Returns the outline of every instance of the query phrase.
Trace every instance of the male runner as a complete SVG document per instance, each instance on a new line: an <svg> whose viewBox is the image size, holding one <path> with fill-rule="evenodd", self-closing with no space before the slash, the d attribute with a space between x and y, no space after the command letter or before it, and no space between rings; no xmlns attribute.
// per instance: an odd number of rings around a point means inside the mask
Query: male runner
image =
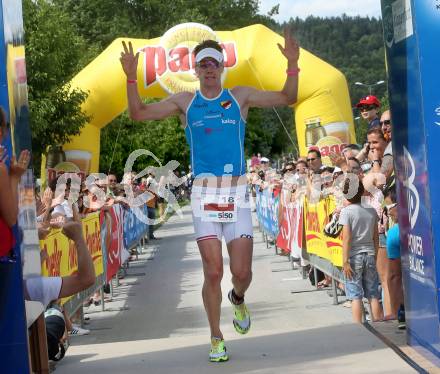
<svg viewBox="0 0 440 374"><path fill-rule="evenodd" d="M139 52L134 55L131 43L127 46L124 41L120 60L127 79L128 110L131 118L139 121L164 119L169 116L179 115L185 130L187 139L191 152L191 165L195 176L191 199L195 232L204 270L203 300L211 331L211 349L209 357L212 362L228 361L228 357L220 328L220 315L222 295L221 288L221 281L223 274L223 263L221 241L224 235L229 253L233 287L228 296L234 308L234 327L238 333L246 334L250 327L250 316L244 301L244 295L251 282L253 240L251 212L246 191L246 182L244 152L244 139L246 119L250 107L270 107L291 105L297 101L299 48L295 39L285 30L284 36L285 46L277 45L287 60L286 81L281 91L261 91L254 88L238 86L230 90L222 87L221 76L224 69L222 48L216 41L206 40L195 47L194 52L196 64L195 72L200 81L200 89L196 93L184 92L172 95L158 103L144 104L140 99L136 83Z"/></svg>

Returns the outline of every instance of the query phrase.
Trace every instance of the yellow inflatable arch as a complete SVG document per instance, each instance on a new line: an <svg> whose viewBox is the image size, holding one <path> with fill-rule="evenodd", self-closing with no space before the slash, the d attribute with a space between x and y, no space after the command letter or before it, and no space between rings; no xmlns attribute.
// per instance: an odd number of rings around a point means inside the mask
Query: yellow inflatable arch
<svg viewBox="0 0 440 374"><path fill-rule="evenodd" d="M116 40L72 80L72 87L77 87L90 92L83 108L92 118L79 136L73 138L64 148L70 158L83 158L85 153L91 155L90 172L97 172L99 167L100 137L100 130L127 108L126 90L126 79L119 62L122 40L131 41L135 50L140 51L138 74L138 87L142 97L163 98L170 94L186 90L194 90L198 88L198 82L194 74L194 62L191 53L194 46L204 39L216 39L223 45L225 58L224 86L228 88L238 85L245 85L267 90L278 90L282 88L286 77L286 60L277 47L277 43L283 44L283 37L261 25L254 25L232 31L212 31L208 26L192 23L186 23L174 27L166 32L162 37L148 40L120 38ZM294 105L297 136L301 155L306 155L308 147L314 146L319 147L324 157L331 151L340 152L346 144L355 142L355 134L347 84L344 75L338 70L302 48L299 61L300 71L298 102Z"/></svg>

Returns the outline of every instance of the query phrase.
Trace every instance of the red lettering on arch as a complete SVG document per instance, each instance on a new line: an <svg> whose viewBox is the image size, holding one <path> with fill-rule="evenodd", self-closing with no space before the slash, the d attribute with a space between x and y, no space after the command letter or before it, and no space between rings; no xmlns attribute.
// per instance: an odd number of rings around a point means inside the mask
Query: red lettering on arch
<svg viewBox="0 0 440 374"><path fill-rule="evenodd" d="M237 61L236 51L235 47L235 43L220 43L224 50L224 53L226 56L224 63L224 67L226 68L230 68L236 65Z"/></svg>
<svg viewBox="0 0 440 374"><path fill-rule="evenodd" d="M170 50L169 53L170 60L168 64L170 71L176 73L174 72L182 71L182 72L190 70L189 51L187 47L178 47Z"/></svg>
<svg viewBox="0 0 440 374"><path fill-rule="evenodd" d="M164 74L166 70L166 58L165 51L161 46L156 47L152 47L148 46L141 50L145 53L145 63L144 67L145 75L147 86L150 85L156 81L156 75L160 76Z"/></svg>

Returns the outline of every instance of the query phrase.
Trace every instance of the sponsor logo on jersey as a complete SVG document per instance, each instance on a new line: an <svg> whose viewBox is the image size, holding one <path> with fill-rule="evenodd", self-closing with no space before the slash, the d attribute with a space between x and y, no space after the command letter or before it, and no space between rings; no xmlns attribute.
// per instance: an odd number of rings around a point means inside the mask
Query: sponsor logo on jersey
<svg viewBox="0 0 440 374"><path fill-rule="evenodd" d="M204 124L202 120L198 120L200 121L196 121L192 123L192 126L195 127L199 127L204 126Z"/></svg>
<svg viewBox="0 0 440 374"><path fill-rule="evenodd" d="M222 124L231 124L235 125L237 122L236 120L232 119L222 119Z"/></svg>
<svg viewBox="0 0 440 374"><path fill-rule="evenodd" d="M221 132L224 130L221 128L213 128L208 127L204 128L204 131L206 135L210 135L214 132Z"/></svg>
<svg viewBox="0 0 440 374"><path fill-rule="evenodd" d="M220 103L223 108L226 109L230 109L232 105L232 101L230 100L226 100L228 101L223 101Z"/></svg>

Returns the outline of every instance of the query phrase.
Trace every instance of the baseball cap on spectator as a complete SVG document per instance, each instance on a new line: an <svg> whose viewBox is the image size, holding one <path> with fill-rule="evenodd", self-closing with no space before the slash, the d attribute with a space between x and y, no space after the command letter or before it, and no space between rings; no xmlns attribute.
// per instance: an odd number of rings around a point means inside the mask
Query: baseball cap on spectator
<svg viewBox="0 0 440 374"><path fill-rule="evenodd" d="M373 105L377 107L380 107L380 102L377 98L377 97L373 95L369 95L360 99L359 103L356 104L356 107L359 108L364 106L368 106Z"/></svg>
<svg viewBox="0 0 440 374"><path fill-rule="evenodd" d="M265 157L262 157L260 160L261 163L265 162L263 163L268 163L269 161L269 159Z"/></svg>

